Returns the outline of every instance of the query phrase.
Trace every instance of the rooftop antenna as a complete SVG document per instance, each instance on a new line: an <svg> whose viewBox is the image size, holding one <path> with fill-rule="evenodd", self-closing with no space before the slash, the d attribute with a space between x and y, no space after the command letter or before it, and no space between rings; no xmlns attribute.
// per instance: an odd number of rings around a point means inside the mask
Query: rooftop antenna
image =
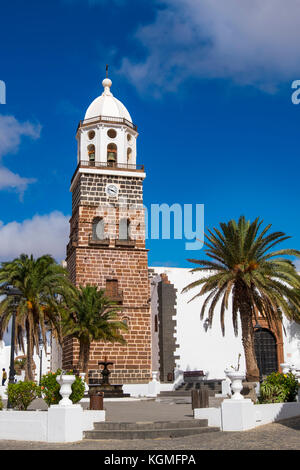
<svg viewBox="0 0 300 470"><path fill-rule="evenodd" d="M108 67L110 66L106 65L106 78L108 78Z"/></svg>

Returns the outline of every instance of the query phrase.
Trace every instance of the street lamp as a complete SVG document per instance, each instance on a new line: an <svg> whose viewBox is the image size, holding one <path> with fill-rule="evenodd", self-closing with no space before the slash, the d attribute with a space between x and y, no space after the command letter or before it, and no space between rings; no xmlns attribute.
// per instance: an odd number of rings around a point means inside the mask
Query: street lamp
<svg viewBox="0 0 300 470"><path fill-rule="evenodd" d="M17 302L14 302L14 308L12 317L11 340L10 362L9 379L8 383L11 384L11 383L15 383L15 370L14 366L15 346L15 330L16 314L16 310ZM9 296L17 297L22 295L22 293L19 289L9 286L3 290L3 294ZM7 407L8 409L12 407L8 398Z"/></svg>
<svg viewBox="0 0 300 470"><path fill-rule="evenodd" d="M257 336L258 346L259 365L259 382L262 383L262 365L261 348L261 344L259 336ZM258 321L257 321L255 326L253 328L259 333L263 329L261 325L260 325Z"/></svg>
<svg viewBox="0 0 300 470"><path fill-rule="evenodd" d="M39 385L41 385L42 375L42 362L43 346L43 340L41 336L39 340L40 356L40 368L39 381Z"/></svg>

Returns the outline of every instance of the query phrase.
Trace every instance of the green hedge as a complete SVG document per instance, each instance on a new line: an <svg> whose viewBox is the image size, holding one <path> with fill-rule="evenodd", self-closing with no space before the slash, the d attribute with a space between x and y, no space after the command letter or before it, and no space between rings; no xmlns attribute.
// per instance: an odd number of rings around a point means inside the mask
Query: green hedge
<svg viewBox="0 0 300 470"><path fill-rule="evenodd" d="M277 372L273 372L263 381L260 388L260 392L259 403L276 403L291 402L295 401L298 391L298 382L293 373L284 374Z"/></svg>
<svg viewBox="0 0 300 470"><path fill-rule="evenodd" d="M33 400L41 396L41 390L39 386L35 382L29 381L25 381L23 382L21 381L17 383L12 383L8 384L7 391L8 399L12 407L21 410L27 410L28 407Z"/></svg>

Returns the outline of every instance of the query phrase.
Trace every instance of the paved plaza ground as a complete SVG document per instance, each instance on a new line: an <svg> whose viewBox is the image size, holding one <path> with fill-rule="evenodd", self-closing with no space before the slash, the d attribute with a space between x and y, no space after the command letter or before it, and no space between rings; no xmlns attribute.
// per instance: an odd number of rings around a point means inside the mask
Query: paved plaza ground
<svg viewBox="0 0 300 470"><path fill-rule="evenodd" d="M99 441L89 440L68 444L54 444L19 441L0 441L0 450L92 450L103 451L110 450L114 451L121 450L164 450L168 451L179 450L183 451L194 450L300 450L300 415L299 417L272 424L261 426L253 430L242 432L215 432L179 438L136 440L103 440ZM144 421L188 420L193 419L191 404L177 404L172 402L136 401L134 402L109 402L105 403L107 421L139 422Z"/></svg>

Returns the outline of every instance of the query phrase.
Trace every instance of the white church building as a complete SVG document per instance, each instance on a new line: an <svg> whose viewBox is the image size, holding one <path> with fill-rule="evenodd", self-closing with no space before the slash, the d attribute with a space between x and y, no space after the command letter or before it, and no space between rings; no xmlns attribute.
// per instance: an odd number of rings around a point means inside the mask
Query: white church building
<svg viewBox="0 0 300 470"><path fill-rule="evenodd" d="M226 314L225 336L222 335L219 318L216 309L211 329L206 320L200 322L200 311L205 298L200 297L189 303L192 294L183 294L182 289L192 282L198 274L192 274L188 268L149 267L151 326L151 349L152 371L157 373L161 383L173 386L179 371L201 371L208 380L224 380L225 370L231 367L236 367L239 359L241 371L245 371L244 353L240 334L236 337L233 330L231 304ZM103 81L104 93L90 105L77 135L78 144L77 169L73 178L71 189L75 187L81 176L85 174L104 177L118 171L118 178L126 178L128 185L138 175L141 180L145 178L144 169L138 170L136 164L137 150L136 145L137 131L125 106L110 93L111 82L108 78ZM281 369L281 363L287 363L300 371L300 325L284 319L280 334L271 328L260 317L261 329L255 332L255 346L262 375ZM70 267L74 250L80 250L86 244L86 254L97 249L110 250L112 263L106 269L113 271L114 253L124 253L124 240L120 236L118 241L120 246L109 244L113 238L114 233L105 233L102 219L98 223L95 232L88 233L90 227L87 215L82 216L83 210L79 214L87 228L77 233L78 222L75 218L68 247ZM51 344L42 362L44 372L50 369L55 370L61 366L61 352L56 345ZM10 346L0 343L0 367L9 371ZM87 182L83 182L80 189L81 199L90 203L98 189L89 194ZM99 195L106 201L116 196L118 189L115 184L109 184L105 193ZM140 246L136 245L125 246L133 265L135 249L145 252L144 246ZM129 194L133 194L140 204L142 200L137 189L128 188L122 180L119 186L122 193L122 183ZM99 263L97 274L98 279L106 277L103 266ZM39 377L39 354L35 355L36 377ZM78 204L79 192L73 191L73 204ZM92 257L89 277L93 280L92 268L96 269ZM81 268L83 274L88 263L88 254ZM143 220L138 219L138 227L142 233ZM125 284L124 274L119 277L120 284ZM147 280L147 263L144 263L145 276ZM123 391L134 391L133 385ZM115 281L114 274L107 281ZM121 285L120 292L127 290ZM131 231L133 238L137 231ZM105 116L105 120L101 119L101 115ZM140 383L138 388L143 389Z"/></svg>
<svg viewBox="0 0 300 470"><path fill-rule="evenodd" d="M209 380L214 379L218 380L226 378L224 370L234 367L240 362L240 371L245 372L245 362L240 327L238 336L234 335L232 320L231 302L225 316L225 336L222 335L219 315L216 307L211 329L205 317L200 322L200 312L205 299L205 295L189 302L196 292L182 293L182 289L201 276L194 273L188 268L150 267L151 277L151 305L153 324L153 353L152 362L153 370L159 370L161 380L166 381L171 377L172 368L187 371L199 370L203 371ZM257 358L261 363L263 376L275 371L281 370L280 363L287 363L296 369L300 369L300 325L284 319L280 336L268 328L263 319L259 318L262 330L254 334L260 336L255 338ZM260 352L261 358L257 357Z"/></svg>

